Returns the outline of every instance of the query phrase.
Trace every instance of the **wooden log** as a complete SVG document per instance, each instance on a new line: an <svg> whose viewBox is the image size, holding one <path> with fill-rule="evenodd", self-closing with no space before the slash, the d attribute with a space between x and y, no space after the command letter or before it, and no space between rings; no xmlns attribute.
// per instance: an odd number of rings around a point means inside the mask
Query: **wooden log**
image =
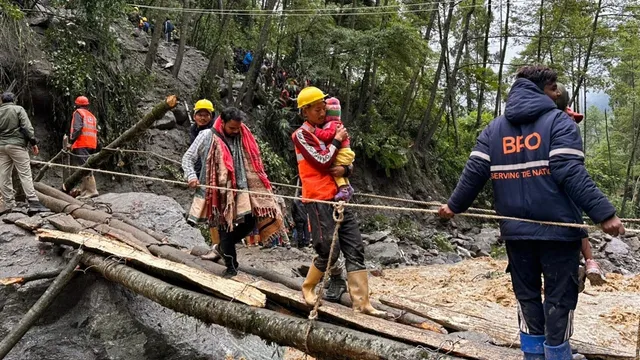
<svg viewBox="0 0 640 360"><path fill-rule="evenodd" d="M34 324L52 303L64 288L67 283L71 280L74 275L74 271L80 262L82 251L80 250L74 256L63 270L45 292L29 310L16 326L12 329L0 343L0 359L4 358Z"/></svg>
<svg viewBox="0 0 640 360"><path fill-rule="evenodd" d="M376 360L387 359L428 359L433 357L430 351L368 334L316 321L310 329L308 321L265 309L251 307L236 303L225 301L174 286L111 260L107 260L93 254L85 253L82 261L93 270L102 274L105 278L118 283L139 294L175 311L195 317L206 323L212 323L258 336L268 341L299 349L314 357L339 360L344 359ZM442 359L452 359L443 355Z"/></svg>
<svg viewBox="0 0 640 360"><path fill-rule="evenodd" d="M71 216L67 214L57 214L46 219L57 229L61 231L72 233L78 233L84 229L82 225Z"/></svg>
<svg viewBox="0 0 640 360"><path fill-rule="evenodd" d="M361 330L404 342L425 346L436 349L442 345L450 343L450 338L445 335L423 330L413 327L358 313L349 308L328 302L323 302L319 309L320 315L342 324ZM281 285L240 274L232 279L255 287L266 294L268 298L286 307L293 308L301 312L307 312L312 308L304 302L300 292ZM445 352L451 349L454 355L476 359L491 359L512 360L521 359L521 352L513 349L506 349L486 344L464 340L460 340L451 348L442 348ZM208 271L215 273L221 273L225 270L222 265L209 261L200 259L194 256L169 246L152 245L148 248L153 254Z"/></svg>
<svg viewBox="0 0 640 360"><path fill-rule="evenodd" d="M188 282L225 299L232 299L253 306L262 307L266 306L266 296L255 288L233 280L222 278L207 272L178 263L163 259L144 253L117 241L102 236L82 233L74 234L53 230L40 229L37 233L38 240L41 241L80 247L105 254L113 255L135 264L143 266L153 272L182 281Z"/></svg>
<svg viewBox="0 0 640 360"><path fill-rule="evenodd" d="M121 147L135 139L141 135L158 120L162 118L165 114L177 105L177 97L174 95L170 95L162 102L158 104L138 122L119 136L119 137L105 147L113 149ZM82 167L85 168L94 168L98 166L108 159L113 153L112 151L104 150L90 156L87 161ZM88 170L77 170L66 179L61 189L66 192L70 191L82 178L91 172Z"/></svg>
<svg viewBox="0 0 640 360"><path fill-rule="evenodd" d="M134 237L131 234L118 229L116 229L104 224L94 224L91 228L97 231L101 235L113 238L126 244L138 250L148 254L151 254L145 245ZM86 222L90 221L84 220Z"/></svg>
<svg viewBox="0 0 640 360"><path fill-rule="evenodd" d="M389 319L400 323L444 334L449 333L443 326L433 321L406 311L403 311L376 301L372 300L372 305L379 310L385 311L390 315ZM287 277L275 272L241 265L238 269L253 276L259 277L274 282L282 284L291 289L301 291L303 279ZM352 307L351 299L348 293L344 293L341 297L339 303L348 307Z"/></svg>
<svg viewBox="0 0 640 360"><path fill-rule="evenodd" d="M145 232L112 217L111 215L99 210L93 210L52 197L36 191L39 199L42 203L54 212L65 213L72 215L73 217L88 220L100 224L108 223L113 228L124 231L132 235L146 246L146 245L159 243L155 238Z"/></svg>
<svg viewBox="0 0 640 360"><path fill-rule="evenodd" d="M66 202L70 204L78 205L88 209L94 209L94 208L75 198L59 190L41 182L34 182L34 189L43 194Z"/></svg>
<svg viewBox="0 0 640 360"><path fill-rule="evenodd" d="M34 179L34 182L39 182L44 176L50 167L50 164L53 163L59 159L62 158L65 154L64 150L61 150L39 171L37 175Z"/></svg>
<svg viewBox="0 0 640 360"><path fill-rule="evenodd" d="M62 176L64 182L65 181L69 178L70 172L70 168L66 167L64 169L63 167L63 172ZM70 166L70 155L66 152L64 152L63 159L63 164L69 166ZM63 137L63 142L62 149L68 149L69 145L69 140L67 135L65 134Z"/></svg>
<svg viewBox="0 0 640 360"><path fill-rule="evenodd" d="M29 282L38 280L54 278L58 276L64 269L57 269L55 270L47 271L45 272L26 275L22 277L12 277L4 278L0 279L0 285L8 286L14 284L23 284Z"/></svg>
<svg viewBox="0 0 640 360"><path fill-rule="evenodd" d="M128 219L125 215L117 213L113 213L113 217L121 221L126 224L136 228L146 233L151 236L159 242L166 243L168 242L168 237L164 234L144 227L134 221Z"/></svg>
<svg viewBox="0 0 640 360"><path fill-rule="evenodd" d="M499 324L494 321L430 305L423 302L396 296L389 295L379 299L383 303L406 310L421 316L427 317L445 326L460 331L474 331L484 333L488 335L498 344L507 346L511 345L518 346L520 345L518 334L520 329L515 325L503 325ZM614 349L604 348L593 344L589 344L581 341L571 340L571 342L578 352L588 357L601 358L612 360L632 360L635 358L629 353L624 353Z"/></svg>

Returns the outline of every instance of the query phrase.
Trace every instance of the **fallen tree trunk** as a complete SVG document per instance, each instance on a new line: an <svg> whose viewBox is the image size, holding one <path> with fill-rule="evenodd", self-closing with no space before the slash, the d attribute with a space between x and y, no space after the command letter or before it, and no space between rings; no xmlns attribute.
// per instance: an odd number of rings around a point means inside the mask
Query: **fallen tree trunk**
<svg viewBox="0 0 640 360"><path fill-rule="evenodd" d="M385 296L379 300L383 303L406 310L421 316L427 317L447 327L460 331L474 331L484 333L491 337L499 344L520 346L520 341L518 336L519 330L516 325L502 325L496 321L449 310L444 308L436 307L413 299L409 299L396 296ZM635 360L631 353L624 353L614 349L606 348L572 339L571 342L578 352L588 357L603 358L610 360Z"/></svg>
<svg viewBox="0 0 640 360"><path fill-rule="evenodd" d="M350 308L324 301L318 310L320 315L325 318L374 334L401 341L436 349L440 348L445 352L474 359L484 359L519 360L521 356L519 351L466 340L455 341L455 345L451 346L450 338L445 335L428 331L355 312ZM244 275L238 275L232 279L255 287L266 294L268 298L286 307L295 309L301 312L307 312L312 308L303 301L300 292L268 281L260 280ZM225 270L222 265L196 257L169 246L151 245L148 249L155 255L215 273L221 273Z"/></svg>
<svg viewBox="0 0 640 360"><path fill-rule="evenodd" d="M91 210L91 209L46 195L36 190L39 199L45 206L55 212L69 214L75 218L88 220L98 224L104 224L108 223L110 227L126 232L130 234L145 245L155 244L159 243L156 239L144 231L113 218L112 215L106 213L98 210Z"/></svg>
<svg viewBox="0 0 640 360"><path fill-rule="evenodd" d="M0 279L0 285L8 286L14 284L23 284L29 282L38 280L54 278L58 276L64 269L57 269L40 273L36 273L27 275L20 277L12 277L4 278Z"/></svg>
<svg viewBox="0 0 640 360"><path fill-rule="evenodd" d="M82 252L80 249L69 262L63 270L45 292L29 310L16 326L12 329L0 343L0 359L4 358L34 324L52 303L64 288L67 283L73 278L75 268L79 265L81 258Z"/></svg>
<svg viewBox="0 0 640 360"><path fill-rule="evenodd" d="M41 182L34 182L34 186L35 190L43 194L66 202L70 204L79 205L84 207L84 208L93 210L94 208L71 196L61 191Z"/></svg>
<svg viewBox="0 0 640 360"><path fill-rule="evenodd" d="M64 149L60 151L42 168L34 179L34 182L39 182L44 176L50 167L50 164L55 162L56 161L64 155Z"/></svg>
<svg viewBox="0 0 640 360"><path fill-rule="evenodd" d="M409 325L423 329L445 334L449 333L443 326L433 321L406 311L403 311L376 301L372 300L372 305L379 310L385 311L391 315L391 320L407 325ZM291 289L301 291L303 279L287 277L275 272L241 265L239 270L260 278L281 284ZM349 294L345 293L341 296L339 303L350 308L352 304Z"/></svg>
<svg viewBox="0 0 640 360"><path fill-rule="evenodd" d="M256 308L221 300L174 286L111 260L107 260L94 254L84 253L82 261L93 270L101 273L104 277L175 311L195 317L206 323L211 323L258 336L268 341L296 348L318 358L375 360L388 359L429 359L434 356L430 351L372 335L316 321L310 329L308 320L300 319L265 309Z"/></svg>
<svg viewBox="0 0 640 360"><path fill-rule="evenodd" d="M170 95L162 102L158 104L138 122L119 136L118 138L106 146L106 148L118 148L135 139L155 123L155 121L159 120L169 111L177 105L177 97L174 95ZM98 166L108 159L114 153L106 150L97 153L89 157L87 161L82 167L85 168L94 168ZM77 170L68 178L64 182L62 189L66 192L70 191L83 177L89 174L90 170Z"/></svg>
<svg viewBox="0 0 640 360"><path fill-rule="evenodd" d="M224 298L235 300L257 307L264 307L266 303L266 296L255 288L232 280L219 277L210 273L175 262L159 258L140 251L114 240L102 236L89 234L74 234L53 230L42 229L37 232L37 237L39 241L85 248L104 254L112 255L146 268L155 273L182 281L190 283Z"/></svg>

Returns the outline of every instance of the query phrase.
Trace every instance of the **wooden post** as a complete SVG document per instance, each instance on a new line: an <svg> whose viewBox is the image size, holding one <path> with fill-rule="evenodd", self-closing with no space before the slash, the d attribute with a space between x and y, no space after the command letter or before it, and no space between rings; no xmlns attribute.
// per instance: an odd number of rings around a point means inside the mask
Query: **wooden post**
<svg viewBox="0 0 640 360"><path fill-rule="evenodd" d="M69 146L68 136L65 134L63 138L63 148L62 148L64 153L63 157L63 161L64 165L69 166L70 164L70 155L66 152ZM66 181L69 177L70 173L70 169L68 167L64 167L63 170L63 181L67 182Z"/></svg>

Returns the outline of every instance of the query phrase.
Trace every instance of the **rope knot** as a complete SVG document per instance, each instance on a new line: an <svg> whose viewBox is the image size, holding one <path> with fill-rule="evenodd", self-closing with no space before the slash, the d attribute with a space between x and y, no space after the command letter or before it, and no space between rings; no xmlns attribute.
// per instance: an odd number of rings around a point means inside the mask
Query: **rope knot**
<svg viewBox="0 0 640 360"><path fill-rule="evenodd" d="M344 201L341 201L334 205L334 207L333 218L336 223L340 223L343 222L344 218Z"/></svg>

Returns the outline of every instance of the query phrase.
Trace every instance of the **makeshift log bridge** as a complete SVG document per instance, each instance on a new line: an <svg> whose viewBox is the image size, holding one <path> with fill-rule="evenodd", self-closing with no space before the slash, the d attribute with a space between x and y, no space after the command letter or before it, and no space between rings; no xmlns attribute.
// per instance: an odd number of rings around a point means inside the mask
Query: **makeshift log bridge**
<svg viewBox="0 0 640 360"><path fill-rule="evenodd" d="M243 272L230 279L220 277L224 270L222 265L202 259L167 241L165 236L142 227L115 214L107 214L81 202L51 187L37 182L36 187L41 202L57 214L38 221L23 221L23 227L35 232L40 241L69 246L82 249L81 263L89 269L101 273L108 280L117 283L166 307L202 320L260 336L265 340L296 348L318 358L343 359L443 359L455 358L516 360L522 358L519 350L464 339L442 333L444 329L417 315L400 316L390 319L383 319L353 312L350 307L326 302L319 308L319 319L311 321L307 319L310 308L303 300L299 291L300 281L257 269L243 269L269 278L259 278ZM388 306L394 314L402 315L402 311ZM44 229L45 222L59 230ZM276 282L282 279L289 287ZM13 278L11 282L21 282ZM424 330L430 327L435 331Z"/></svg>

